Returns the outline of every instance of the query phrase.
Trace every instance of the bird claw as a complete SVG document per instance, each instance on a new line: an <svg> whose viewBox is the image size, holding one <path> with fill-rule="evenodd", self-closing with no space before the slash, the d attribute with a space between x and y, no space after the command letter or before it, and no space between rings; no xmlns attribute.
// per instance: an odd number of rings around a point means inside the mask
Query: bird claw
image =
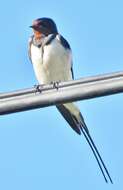
<svg viewBox="0 0 123 190"><path fill-rule="evenodd" d="M42 93L42 85L38 84L40 85L34 85L35 91L36 89L35 93ZM61 81L54 81L56 82L52 82L50 83L54 86L52 87L58 90L59 88L59 82Z"/></svg>
<svg viewBox="0 0 123 190"><path fill-rule="evenodd" d="M34 85L35 90L36 89L35 93L41 93L42 91L42 85Z"/></svg>
<svg viewBox="0 0 123 190"><path fill-rule="evenodd" d="M59 88L59 82L61 81L54 81L56 82L52 82L50 83L54 86L52 87L58 90Z"/></svg>

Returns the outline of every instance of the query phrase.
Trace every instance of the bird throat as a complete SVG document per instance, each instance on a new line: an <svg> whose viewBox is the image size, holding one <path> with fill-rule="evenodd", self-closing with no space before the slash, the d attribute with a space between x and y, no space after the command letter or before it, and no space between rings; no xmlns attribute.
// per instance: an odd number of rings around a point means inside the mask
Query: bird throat
<svg viewBox="0 0 123 190"><path fill-rule="evenodd" d="M40 47L41 47L42 44L44 40L45 35L37 31L35 31L34 34L33 42L35 46Z"/></svg>
<svg viewBox="0 0 123 190"><path fill-rule="evenodd" d="M35 39L39 40L42 36L43 34L41 32L34 30L34 33Z"/></svg>

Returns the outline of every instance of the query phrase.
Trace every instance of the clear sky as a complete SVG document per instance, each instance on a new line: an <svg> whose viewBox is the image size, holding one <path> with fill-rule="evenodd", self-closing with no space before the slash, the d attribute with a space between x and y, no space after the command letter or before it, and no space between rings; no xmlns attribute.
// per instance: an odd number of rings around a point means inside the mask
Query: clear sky
<svg viewBox="0 0 123 190"><path fill-rule="evenodd" d="M106 184L99 170L96 162L83 136L79 136L75 134L57 111L55 107L51 107L20 113L4 116L0 116L0 190L7 190L64 190L69 189L74 190L91 189L110 190L123 189L123 137L123 104L123 94L110 96L78 102L78 104L84 116L85 120L107 166L114 181L114 185ZM10 91L24 88L31 87L37 83L34 74L32 66L28 58L27 49L28 38L32 32L29 27L34 19L42 17L50 17L54 19L58 27L59 31L70 43L73 51L74 67L75 78L79 78L83 76L87 76L106 73L123 70L123 0L105 0L101 1L97 0L81 0L71 1L61 0L63 1L54 0L50 1L32 0L21 1L13 0L9 1L3 0L0 6L0 66L0 92Z"/></svg>

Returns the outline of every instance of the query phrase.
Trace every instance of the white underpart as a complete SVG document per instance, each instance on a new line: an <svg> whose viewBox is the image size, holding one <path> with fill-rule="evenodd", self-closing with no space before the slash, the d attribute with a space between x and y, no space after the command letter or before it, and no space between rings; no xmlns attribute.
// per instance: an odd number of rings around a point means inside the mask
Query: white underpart
<svg viewBox="0 0 123 190"><path fill-rule="evenodd" d="M72 80L71 67L72 59L71 55L71 51L67 49L67 50L62 46L57 38L55 38L51 43L51 44L44 46L43 53L43 57L42 54L42 48L39 48L35 46L32 44L31 49L31 57L35 73L37 79L40 85L41 84L46 84L51 82L60 81L65 81Z"/></svg>
<svg viewBox="0 0 123 190"><path fill-rule="evenodd" d="M51 44L44 46L43 52L43 56L42 53L42 48L35 47L32 43L31 48L31 57L36 77L40 85L41 84L46 84L51 82L60 81L65 81L72 80L71 66L72 62L72 58L71 51L69 50L67 50L62 46L57 38L55 38L51 43ZM64 104L67 109L79 119L79 110L76 106L76 105L72 103L67 103L69 104Z"/></svg>

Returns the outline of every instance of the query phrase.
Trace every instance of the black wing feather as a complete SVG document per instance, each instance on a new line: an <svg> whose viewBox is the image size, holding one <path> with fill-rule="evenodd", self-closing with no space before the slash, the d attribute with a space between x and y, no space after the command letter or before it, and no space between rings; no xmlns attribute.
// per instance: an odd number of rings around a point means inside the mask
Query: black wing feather
<svg viewBox="0 0 123 190"><path fill-rule="evenodd" d="M56 106L59 111L65 119L70 125L72 129L80 135L81 134L81 130L80 129L76 124L76 122L73 115L72 115L64 105L58 105Z"/></svg>
<svg viewBox="0 0 123 190"><path fill-rule="evenodd" d="M67 49L71 49L71 48L68 42L62 35L58 34L58 37L60 42L63 46L63 47Z"/></svg>

